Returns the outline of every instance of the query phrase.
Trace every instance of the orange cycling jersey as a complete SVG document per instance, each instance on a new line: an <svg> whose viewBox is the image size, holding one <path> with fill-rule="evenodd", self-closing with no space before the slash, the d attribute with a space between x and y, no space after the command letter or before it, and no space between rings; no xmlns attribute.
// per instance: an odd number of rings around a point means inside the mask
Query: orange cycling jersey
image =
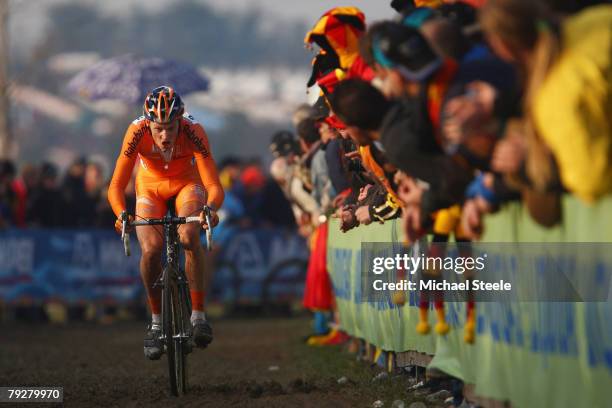
<svg viewBox="0 0 612 408"><path fill-rule="evenodd" d="M224 194L210 150L207 136L202 126L186 113L180 118L179 131L171 155L166 159L153 140L148 120L143 117L136 119L127 129L108 192L108 198L114 212L118 217L126 208L124 192L130 179L136 160L139 159L140 164L136 180L137 200L146 200L147 204L156 206L156 216L162 215L165 210L165 200L177 195L177 207L180 207L179 202L192 200L204 201L203 197L202 184L208 195L207 203L218 209L223 202Z"/></svg>

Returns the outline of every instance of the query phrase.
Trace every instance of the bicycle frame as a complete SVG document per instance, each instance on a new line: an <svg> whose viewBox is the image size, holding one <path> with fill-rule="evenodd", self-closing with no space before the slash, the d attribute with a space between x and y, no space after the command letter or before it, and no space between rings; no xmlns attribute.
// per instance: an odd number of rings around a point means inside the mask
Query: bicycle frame
<svg viewBox="0 0 612 408"><path fill-rule="evenodd" d="M174 217L166 217L168 222L164 223L164 239L166 246L166 267L163 268L161 275L154 285L154 287L160 287L164 290L172 289L165 287L169 284L177 283L177 293L179 296L179 305L186 305L187 312L191 310L191 299L189 293L189 286L187 278L184 271L180 266L180 247L177 226L177 224L172 223ZM185 330L185 321L181 322L180 333L174 335L174 339L189 340L191 335L191 330L190 325L187 325L188 330ZM166 337L162 335L164 342ZM162 333L165 333L163 326ZM167 276L170 272L171 276Z"/></svg>
<svg viewBox="0 0 612 408"><path fill-rule="evenodd" d="M177 396L185 393L187 388L187 369L186 354L191 352L193 345L191 344L192 330L190 319L191 305L191 300L188 281L184 271L180 266L180 246L178 232L178 225L200 221L200 217L176 217L171 210L170 214L158 219L152 219L132 222L131 226L148 226L159 225L163 226L166 251L166 262L161 274L152 287L162 287L162 311L161 334L160 339L165 346L168 362L170 386L172 394ZM129 241L129 234L127 233L128 217L126 213L122 213L122 239L126 256L130 256ZM203 210L207 225L211 225L211 209L204 205ZM212 245L212 228L208 227L207 232L207 248L210 252ZM168 207L174 208L174 205Z"/></svg>

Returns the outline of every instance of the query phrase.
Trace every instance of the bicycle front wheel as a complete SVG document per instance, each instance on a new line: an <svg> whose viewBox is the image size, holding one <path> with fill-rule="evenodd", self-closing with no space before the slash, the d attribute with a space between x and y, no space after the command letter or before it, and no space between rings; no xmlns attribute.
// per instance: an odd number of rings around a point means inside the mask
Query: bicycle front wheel
<svg viewBox="0 0 612 408"><path fill-rule="evenodd" d="M187 350L191 332L190 327L189 314L186 308L186 300L185 296L188 296L188 290L181 286L175 286L176 291L173 291L173 316L175 324L174 353L175 351L175 368L178 395L186 394L187 390Z"/></svg>
<svg viewBox="0 0 612 408"><path fill-rule="evenodd" d="M171 277L172 272L168 267L164 271L164 278L162 296L162 325L166 356L168 365L169 381L171 394L178 397L178 391L176 379L175 360L175 345L173 340L174 336L173 298L172 293L175 286Z"/></svg>
<svg viewBox="0 0 612 408"><path fill-rule="evenodd" d="M186 362L185 337L185 325L186 317L184 308L182 305L182 295L176 281L178 271L168 266L164 271L164 284L162 305L163 321L163 326L166 348L170 388L171 394L177 396L184 394L187 390L187 377Z"/></svg>

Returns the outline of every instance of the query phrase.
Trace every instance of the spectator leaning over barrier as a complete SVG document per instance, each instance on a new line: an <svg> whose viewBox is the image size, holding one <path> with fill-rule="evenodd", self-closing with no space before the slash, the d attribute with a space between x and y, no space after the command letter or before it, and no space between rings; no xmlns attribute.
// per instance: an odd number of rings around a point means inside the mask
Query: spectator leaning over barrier
<svg viewBox="0 0 612 408"><path fill-rule="evenodd" d="M564 187L584 201L591 202L612 191L612 135L610 115L612 111L611 82L612 5L593 6L560 22L552 19L540 3L521 0L491 0L481 11L480 20L486 36L494 51L501 57L517 65L525 76L524 91L524 120L508 130L504 142L499 144L494 152L492 168L518 181L527 207L536 221L549 226L558 222L561 216L559 197L560 191L559 178ZM490 209L468 202L469 215L464 220L465 228L476 236L481 228L482 214Z"/></svg>
<svg viewBox="0 0 612 408"><path fill-rule="evenodd" d="M524 130L529 144L527 150L527 173L536 188L545 189L552 179L551 162L535 155L535 145L544 145L551 151L558 166L561 180L566 188L584 201L591 202L612 190L612 122L610 114L612 110L612 5L604 5L591 7L566 19L560 25L546 15L546 11L537 3L524 0L492 0L481 10L481 25L494 51L503 58L518 64L526 72L525 99L527 125Z"/></svg>
<svg viewBox="0 0 612 408"><path fill-rule="evenodd" d="M401 17L399 22L405 25L419 30L429 42L436 53L445 58L452 58L458 61L462 59L464 55L468 53L472 45L467 37L463 32L463 26L475 22L476 14L473 8L463 3L458 3L443 6L437 9L434 9L425 7L411 10L410 12L404 12Z"/></svg>
<svg viewBox="0 0 612 408"><path fill-rule="evenodd" d="M359 53L359 39L365 31L365 16L357 7L336 7L323 14L310 31L306 34L305 43L309 46L313 43L322 48L313 61L312 74L307 84L308 88L317 82L323 96L317 105L315 116L318 121L320 133L323 138L334 138L336 130L344 129L344 125L333 115L321 120L327 113L325 98L332 93L336 84L345 78L354 77L363 77L369 79L373 76L371 69L365 64ZM352 148L345 142L332 142L332 149L329 154L325 154L326 173L332 187L340 186L334 193L341 193L331 205L339 205L341 201L356 200L356 193L363 184L358 175L351 175L347 188L346 180L342 180L353 160L338 155L348 153ZM330 281L326 270L326 249L327 223L322 223L318 229L309 266L304 304L312 310L317 304L326 302L312 301L318 299L325 300L325 296L317 296L327 292L331 297L331 286L327 291L325 283ZM328 336L320 336L309 339L309 344L336 344L346 340L346 335L333 328ZM333 181L329 169L333 169ZM327 206L321 201L323 208ZM315 197L319 195L315 190Z"/></svg>
<svg viewBox="0 0 612 408"><path fill-rule="evenodd" d="M495 139L495 134L491 137L481 137L470 144L454 139L447 139L443 129L448 119L453 119L454 113L446 106L450 99L459 96L469 97L471 90L467 85L476 80L490 84L494 89L505 90L514 88L514 73L512 67L495 57L480 44L471 47L466 39L464 49L457 53L461 58L456 60L436 54L431 44L417 33L414 28L391 22L374 25L368 34L370 38L370 48L364 52L371 54L368 58L374 64L377 75L382 81L382 89L388 97L395 99L406 98L415 98L420 101L421 119L430 129L437 143L449 154L457 152L466 160L476 167L486 166L488 154ZM453 25L450 19L438 16L431 22L441 21L444 25ZM481 127L474 130L486 136L490 136L492 132L488 129ZM423 10L418 8L415 13ZM459 28L455 27L459 34Z"/></svg>
<svg viewBox="0 0 612 408"><path fill-rule="evenodd" d="M359 144L363 144L379 139L385 143L386 151L401 149L402 153L398 162L409 175L427 182L433 187L424 194L424 183L414 183L412 203L424 206L424 214L429 214L440 208L444 208L444 205L437 206L428 204L442 201L446 205L452 205L456 197L462 197L463 189L461 188L448 198L436 198L436 200L423 200L423 196L436 193L438 197L444 197L440 192L451 188L445 183L450 183L458 176L464 179L463 185L467 185L470 175L450 158L446 156L436 144L431 134L418 130L418 124L412 111L414 100L409 100L393 103L386 100L380 91L371 85L359 80L347 80L340 84L332 97L332 104L334 111L348 126ZM363 106L369 116L369 124L364 121L367 117L357 106ZM358 128L367 126L372 128L366 132ZM393 158L400 153L392 152ZM370 104L374 99L377 104ZM406 106L411 109L405 111Z"/></svg>
<svg viewBox="0 0 612 408"><path fill-rule="evenodd" d="M369 66L365 64L359 52L359 41L366 28L365 16L358 7L336 7L324 13L306 35L304 41L307 47L311 47L313 43L319 46L320 50L313 60L312 65L312 73L306 87L312 87L316 82L324 93L330 93L334 90L328 86L344 78L359 77L370 79L373 75Z"/></svg>
<svg viewBox="0 0 612 408"><path fill-rule="evenodd" d="M325 121L320 122L319 132L325 144L325 158L328 170L329 177L332 189L331 192L332 198L336 198L339 195L348 195L350 190L350 175L347 170L345 160L345 153L343 143L343 139L339 136L339 132L335 128Z"/></svg>
<svg viewBox="0 0 612 408"><path fill-rule="evenodd" d="M324 13L307 34L304 40L308 48L313 44L320 46L320 51L313 60L311 76L307 84L307 88L317 84L321 92L319 99L315 104L316 117L325 117L324 129L332 128L339 132L344 129L344 124L333 115L329 116L328 97L333 91L335 86L341 81L348 78L362 78L370 81L373 77L373 72L363 59L359 52L360 40L364 33L366 28L365 16L357 7L336 7ZM341 202L352 203L356 202L360 188L365 185L360 174L362 169L355 163L355 159L339 156L340 153L347 154L354 149L348 142L339 140L331 143L326 154L332 185L339 195L333 205L338 206ZM348 172L350 167L355 168L355 172Z"/></svg>
<svg viewBox="0 0 612 408"><path fill-rule="evenodd" d="M513 87L513 72L511 67L486 54L463 59L458 61L438 56L425 39L416 29L392 22L384 22L372 27L368 33L370 47L365 49L366 59L372 61L386 95L399 101L384 122L380 140L388 152L389 160L408 175L423 180L429 184L427 191L411 195L409 210L405 215L412 219L409 223L417 231L430 222L428 215L435 211L463 201L464 192L472 177L475 168L487 169L488 162L487 158L496 140L496 132L479 133L472 144L444 140L443 128L445 121L453 119L453 112L445 111L450 98L468 93L467 84L476 79L490 84L496 89L508 89ZM432 166L425 157L435 155L437 165Z"/></svg>
<svg viewBox="0 0 612 408"><path fill-rule="evenodd" d="M434 129L439 143L447 154L457 154L472 167L485 171L489 170L489 165L492 149L498 139L502 126L511 116L517 116L518 97L512 67L495 57L476 32L476 11L469 4L461 3L446 4L436 9L418 8L404 14L401 21L405 25L418 29L439 56L453 59L458 62L457 72L453 77L442 101L443 109L440 116L438 129ZM517 194L508 187L501 176L497 174L488 173L481 175L471 183L465 196L481 207L492 209L501 202L518 198ZM435 224L451 224L441 220L453 218L462 213L455 208L436 215ZM487 94L483 89L492 91L500 95L497 105L486 100ZM434 233L441 230L434 224ZM464 234L459 228L456 233Z"/></svg>
<svg viewBox="0 0 612 408"><path fill-rule="evenodd" d="M379 131L385 112L389 109L390 103L379 91L367 82L356 79L349 79L339 83L329 100L334 112L346 126L346 131L355 144L359 146L359 151L364 167L371 173L372 179L384 189L375 189L378 193L378 199L370 205L363 205L356 208L354 213L358 222L368 224L374 220L381 222L399 216L401 203L395 192L395 182L393 178L396 168L389 164L380 146L375 143L379 138ZM346 214L339 216L345 218Z"/></svg>

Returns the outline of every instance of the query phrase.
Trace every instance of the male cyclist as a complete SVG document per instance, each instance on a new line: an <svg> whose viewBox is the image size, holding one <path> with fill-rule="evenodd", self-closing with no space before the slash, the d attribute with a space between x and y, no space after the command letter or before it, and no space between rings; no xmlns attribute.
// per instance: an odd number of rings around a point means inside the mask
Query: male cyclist
<svg viewBox="0 0 612 408"><path fill-rule="evenodd" d="M126 131L113 176L109 186L108 197L114 212L118 218L115 224L116 229L121 230L120 215L126 208L124 191L129 181L137 158L139 163L135 186L137 199L135 213L137 218L157 218L165 216L167 201L175 196L176 210L179 216L190 216L200 213L202 228L210 228L218 223L217 211L223 202L224 194L210 150L207 136L202 126L186 113L180 96L170 87L162 86L153 90L146 98L144 104L144 115L133 121ZM152 324L148 326L144 341L144 355L151 360L159 359L163 351L160 339L161 331L161 288L152 286L161 274L161 259L163 244L163 234L160 226L145 226L137 228L137 235L141 249L140 269L152 315ZM185 269L189 281L192 303L192 315L193 337L197 347L206 347L212 340L212 330L205 317L204 308L205 279L204 270L204 254L200 240L200 224L184 224L178 228L181 244L185 250ZM212 208L211 226L206 225L202 210L204 203Z"/></svg>

